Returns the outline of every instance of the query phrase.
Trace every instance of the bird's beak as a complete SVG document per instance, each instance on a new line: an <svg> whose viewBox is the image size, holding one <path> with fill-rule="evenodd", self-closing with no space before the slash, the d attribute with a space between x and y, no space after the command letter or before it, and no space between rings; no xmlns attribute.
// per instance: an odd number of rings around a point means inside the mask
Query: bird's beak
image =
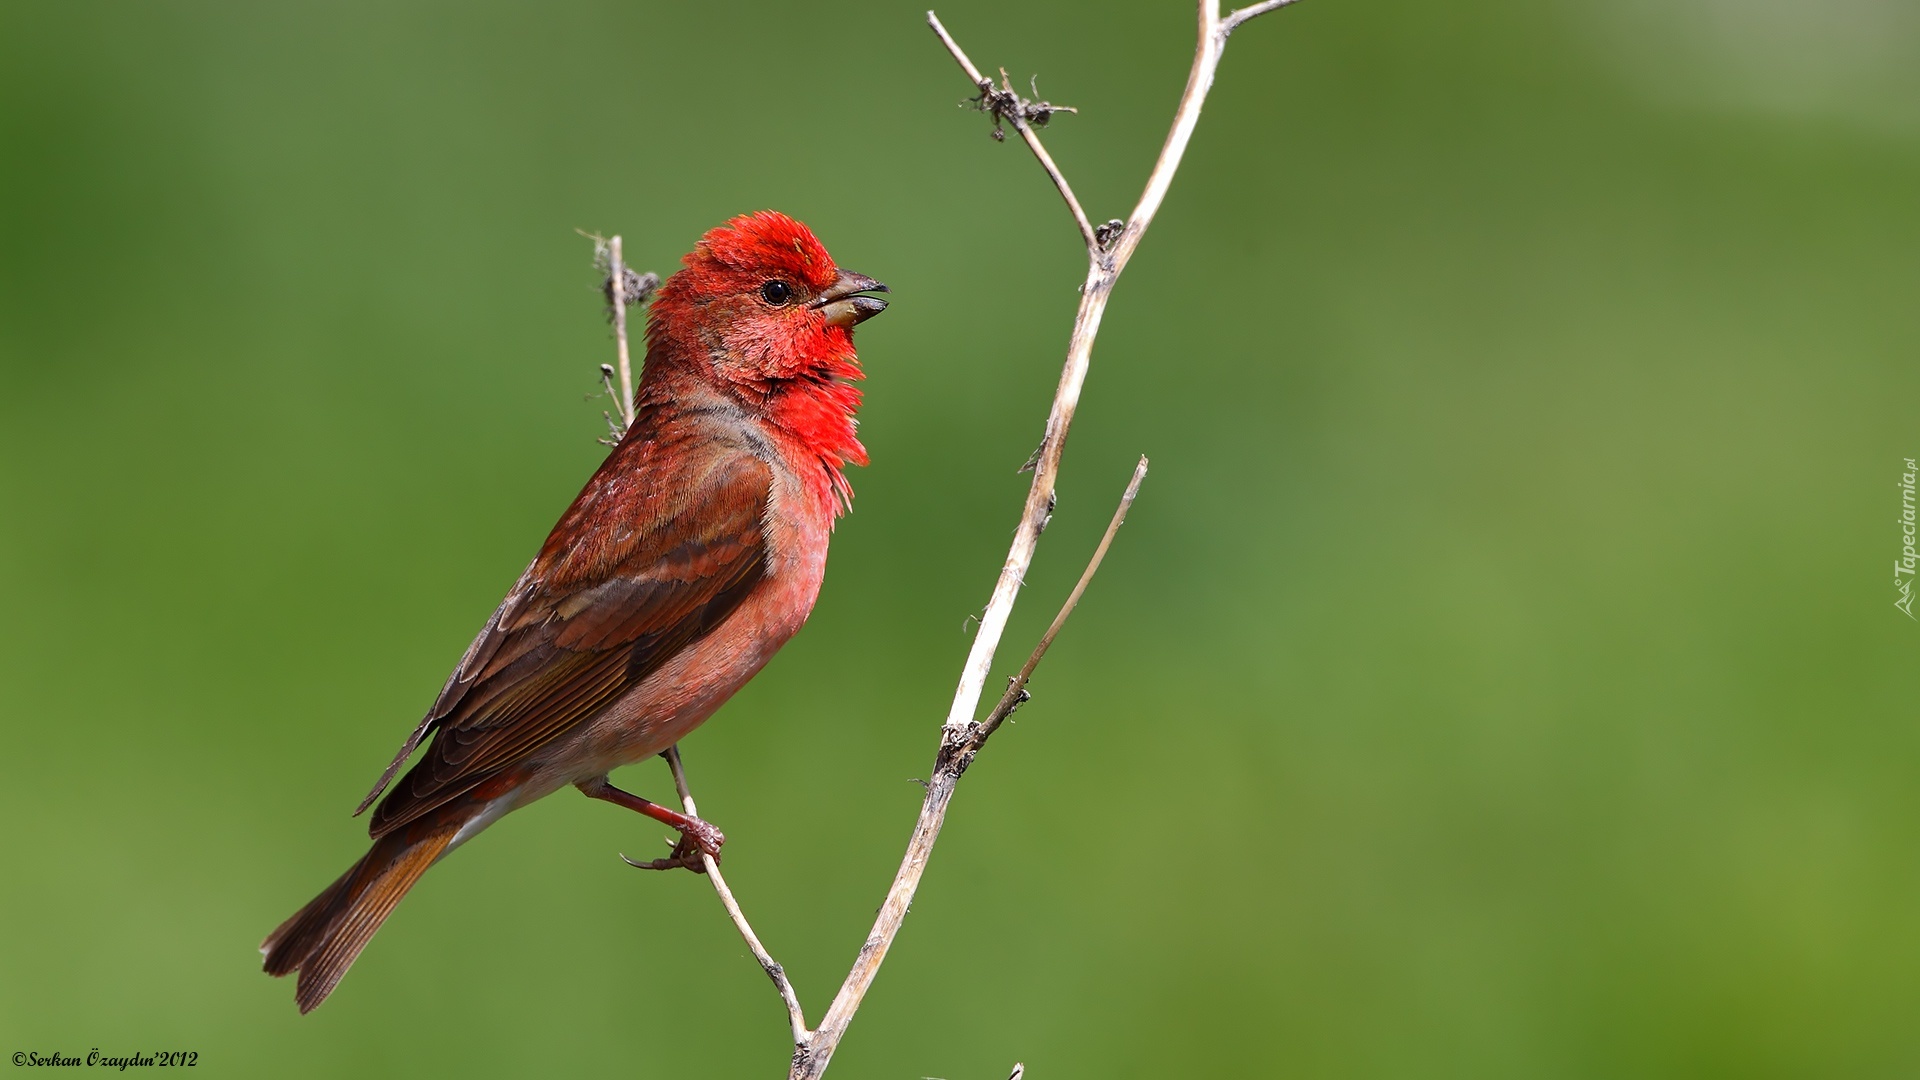
<svg viewBox="0 0 1920 1080"><path fill-rule="evenodd" d="M864 275L843 270L834 284L817 296L809 306L821 311L827 323L850 328L886 309L887 301L861 293L890 291L885 284Z"/></svg>

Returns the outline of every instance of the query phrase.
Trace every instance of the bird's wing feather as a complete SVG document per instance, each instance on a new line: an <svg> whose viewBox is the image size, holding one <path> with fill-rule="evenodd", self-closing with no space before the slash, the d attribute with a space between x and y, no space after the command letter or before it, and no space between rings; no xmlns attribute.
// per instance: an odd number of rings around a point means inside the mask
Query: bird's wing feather
<svg viewBox="0 0 1920 1080"><path fill-rule="evenodd" d="M366 811L379 797L428 733L449 715L473 684L475 674L489 665L507 634L500 624L509 620L528 590L536 566L530 564L473 641L461 661L450 674L438 697L354 812L355 817Z"/></svg>
<svg viewBox="0 0 1920 1080"><path fill-rule="evenodd" d="M772 479L768 465L745 451L690 464L686 455L645 453L643 448L622 463L610 459L557 525L547 544L482 630L436 701L365 804L371 802L430 730L436 732L426 754L375 810L370 830L377 837L418 818L518 763L593 716L725 619L763 578L768 556L763 525ZM647 467L661 460L679 462L664 469Z"/></svg>

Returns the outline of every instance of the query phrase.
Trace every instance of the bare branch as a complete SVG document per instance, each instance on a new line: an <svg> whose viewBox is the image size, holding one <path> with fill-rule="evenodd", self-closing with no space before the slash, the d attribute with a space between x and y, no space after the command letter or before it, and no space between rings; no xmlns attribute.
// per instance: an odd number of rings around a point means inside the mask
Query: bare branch
<svg viewBox="0 0 1920 1080"><path fill-rule="evenodd" d="M822 1075L900 929L938 837L958 781L986 741L1025 696L1025 684L1091 579L1137 491L1148 464L1142 459L1120 507L1085 573L1032 655L984 723L973 719L1008 619L1057 498L1056 485L1065 442L1090 363L1091 350L1112 289L1165 198L1189 142L1231 30L1240 23L1292 0L1254 4L1221 21L1218 0L1198 0L1198 29L1194 61L1171 128L1131 218L1093 229L1066 179L1033 132L1028 113L1033 104L1018 99L1003 71L999 89L979 71L931 10L927 22L979 93L982 106L1017 129L1065 200L1086 245L1089 265L1067 353L1042 442L1033 464L1033 478L1014 539L976 633L945 723L931 778L905 856L849 974L809 1043L797 1042L789 1080L814 1080Z"/></svg>
<svg viewBox="0 0 1920 1080"><path fill-rule="evenodd" d="M1003 68L1002 86L997 89L991 79L983 75L948 32L933 11L927 11L928 23L981 95L982 105L993 104L984 110L1011 124L1031 149L1067 204L1079 227L1090 255L1098 252L1100 247L1093 228L1063 173L1053 161L1028 121L1030 116L1043 125L1042 117L1056 111L1074 111L1043 103L1024 102L1013 90Z"/></svg>
<svg viewBox="0 0 1920 1080"><path fill-rule="evenodd" d="M1111 222L1096 237L1076 208L1075 221L1088 236L1089 266L1064 365L1019 528L974 642L945 725L949 730L959 731L972 720L1008 617L1055 499L1055 485L1065 440L1090 363L1091 349L1113 286L1133 254L1161 204L1182 159L1224 47L1216 0L1200 0L1195 58L1175 119L1132 217L1116 229ZM970 79L979 72L931 11L929 23ZM1065 180L1034 139L1029 144L1064 191Z"/></svg>

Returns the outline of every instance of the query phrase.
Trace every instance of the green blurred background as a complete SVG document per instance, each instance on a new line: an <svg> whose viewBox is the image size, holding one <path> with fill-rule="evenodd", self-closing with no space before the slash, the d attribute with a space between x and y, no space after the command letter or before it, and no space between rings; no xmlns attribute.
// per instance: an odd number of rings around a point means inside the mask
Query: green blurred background
<svg viewBox="0 0 1920 1080"><path fill-rule="evenodd" d="M1000 666L1015 664L1080 569L1138 452L1155 462L1137 511L1019 718L968 776L916 907L832 1071L848 1077L1137 1077L1821 1077L1920 1075L1918 626L1892 608L1901 458L1919 454L1920 9L1876 0L1626 0L1620 4L1311 0L1237 34L1185 166L1108 314L1049 530ZM214 1075L778 1076L789 1049L779 1006L701 879L626 871L614 853L656 854L663 829L571 795L514 815L424 879L323 1011L296 1017L290 985L258 974L257 941L364 850L364 825L346 816L602 453L594 368L612 354L581 229L624 233L631 263L661 271L725 216L775 206L812 223L840 262L890 282L895 307L864 329L866 468L810 627L685 750L702 809L727 830L730 879L817 1018L852 958L902 849L961 657L1012 528L1074 307L1082 257L1058 201L1023 148L994 143L914 5L10 3L0 24L0 1052L191 1049ZM1160 144L1191 55L1192 11L1178 0L1070 5L958 0L941 14L975 57L1082 109L1047 133L1095 218L1125 215ZM664 796L665 767L646 763L622 781Z"/></svg>

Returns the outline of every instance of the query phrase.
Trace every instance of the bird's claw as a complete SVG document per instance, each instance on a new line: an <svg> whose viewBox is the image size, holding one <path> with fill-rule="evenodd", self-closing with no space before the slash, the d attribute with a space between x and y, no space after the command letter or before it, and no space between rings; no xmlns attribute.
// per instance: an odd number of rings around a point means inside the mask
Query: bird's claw
<svg viewBox="0 0 1920 1080"><path fill-rule="evenodd" d="M633 860L621 853L621 859L634 868L650 870L668 870L684 868L703 875L707 872L703 855L712 857L718 863L725 838L723 833L709 823L698 819L693 819L692 824L681 833L669 856L643 862Z"/></svg>
<svg viewBox="0 0 1920 1080"><path fill-rule="evenodd" d="M706 874L705 863L696 856L689 858L678 854L642 862L631 859L622 853L620 857L626 864L636 869L649 870L660 870L687 869L699 874Z"/></svg>

